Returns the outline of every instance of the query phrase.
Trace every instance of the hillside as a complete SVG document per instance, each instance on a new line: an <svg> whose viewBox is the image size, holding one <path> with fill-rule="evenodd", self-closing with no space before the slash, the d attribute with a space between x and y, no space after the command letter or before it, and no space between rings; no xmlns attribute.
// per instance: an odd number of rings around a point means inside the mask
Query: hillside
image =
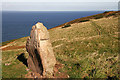
<svg viewBox="0 0 120 80"><path fill-rule="evenodd" d="M66 77L65 75L70 78L119 78L120 72L119 66L120 60L119 62L118 43L118 39L119 41L118 34L119 34L118 29L118 20L119 12L105 12L103 17L95 18L91 18L96 15L90 16L88 21L88 17L81 18L61 25L49 30L50 38L54 51L57 61L57 63L54 76L58 77ZM27 36L22 38L6 42L3 43L2 50L2 74L3 78L21 78L28 77L30 72L27 68L25 64L22 62L25 62L28 56L28 53L27 53L25 48ZM109 15L111 15L106 17L107 13ZM22 55L21 59L18 57ZM70 25L66 27L65 26L65 25Z"/></svg>

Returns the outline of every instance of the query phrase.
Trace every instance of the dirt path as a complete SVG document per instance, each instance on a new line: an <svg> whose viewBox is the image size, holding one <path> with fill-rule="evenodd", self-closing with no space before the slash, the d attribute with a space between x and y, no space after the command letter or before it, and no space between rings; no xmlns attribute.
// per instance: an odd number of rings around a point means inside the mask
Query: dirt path
<svg viewBox="0 0 120 80"><path fill-rule="evenodd" d="M7 44L3 46L0 46L0 48L1 50L7 47L12 43L17 40L13 40L15 41L10 42Z"/></svg>
<svg viewBox="0 0 120 80"><path fill-rule="evenodd" d="M10 46L12 42L13 44L13 42L15 41L11 42L5 45L0 47L0 51L1 50L5 51L3 50L9 50L16 49L25 48L25 45L21 46Z"/></svg>
<svg viewBox="0 0 120 80"><path fill-rule="evenodd" d="M18 49L25 48L27 46L7 46L1 49L4 51L5 50L9 50Z"/></svg>
<svg viewBox="0 0 120 80"><path fill-rule="evenodd" d="M0 47L1 50L9 46L11 43L8 43L8 44Z"/></svg>

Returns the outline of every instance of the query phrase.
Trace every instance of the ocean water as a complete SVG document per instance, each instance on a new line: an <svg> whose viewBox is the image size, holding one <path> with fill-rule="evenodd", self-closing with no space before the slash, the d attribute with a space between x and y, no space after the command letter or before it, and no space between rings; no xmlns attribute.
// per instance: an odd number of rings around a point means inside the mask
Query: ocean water
<svg viewBox="0 0 120 80"><path fill-rule="evenodd" d="M30 35L30 31L33 25L34 25L38 22L42 22L47 28L48 29L55 27L66 22L68 22L75 19L83 17L89 16L100 13L103 13L103 11L42 11L34 12L28 11L30 12L24 11L16 11L18 12L12 11L3 11L2 14L2 42L10 40L19 38L23 37L28 36Z"/></svg>

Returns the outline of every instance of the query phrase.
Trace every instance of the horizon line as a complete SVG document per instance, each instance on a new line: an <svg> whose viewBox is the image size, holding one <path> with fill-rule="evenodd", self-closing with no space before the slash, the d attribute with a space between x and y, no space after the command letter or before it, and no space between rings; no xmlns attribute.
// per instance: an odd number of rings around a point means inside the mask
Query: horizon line
<svg viewBox="0 0 120 80"><path fill-rule="evenodd" d="M36 10L37 11L33 11L35 10L31 11L33 10L29 11L25 10L27 11L23 10L19 11L20 10L2 10L3 11L9 11L13 12L11 11L21 12L41 12ZM118 10L78 10L81 11L120 11ZM56 12L63 11L65 10L58 10L60 11L56 11ZM51 12L49 11L48 11L46 12ZM67 11L66 9L65 11ZM70 11L69 9L68 11ZM52 10L51 9L51 11L52 11ZM53 9L53 11L54 11L54 10ZM71 9L71 11L72 11L72 10ZM74 11L74 10L73 9L73 11ZM0 10L0 11L1 11L1 10Z"/></svg>

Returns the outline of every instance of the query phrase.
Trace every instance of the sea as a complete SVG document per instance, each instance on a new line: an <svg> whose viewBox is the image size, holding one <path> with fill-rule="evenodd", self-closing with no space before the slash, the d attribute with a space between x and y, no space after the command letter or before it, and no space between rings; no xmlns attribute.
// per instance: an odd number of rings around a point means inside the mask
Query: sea
<svg viewBox="0 0 120 80"><path fill-rule="evenodd" d="M103 11L3 11L2 14L2 42L8 41L10 40L19 38L29 36L33 25L34 25L38 22L42 22L47 28L48 29L50 29L57 26L62 24L73 20L76 19L84 17L93 15L105 12Z"/></svg>

